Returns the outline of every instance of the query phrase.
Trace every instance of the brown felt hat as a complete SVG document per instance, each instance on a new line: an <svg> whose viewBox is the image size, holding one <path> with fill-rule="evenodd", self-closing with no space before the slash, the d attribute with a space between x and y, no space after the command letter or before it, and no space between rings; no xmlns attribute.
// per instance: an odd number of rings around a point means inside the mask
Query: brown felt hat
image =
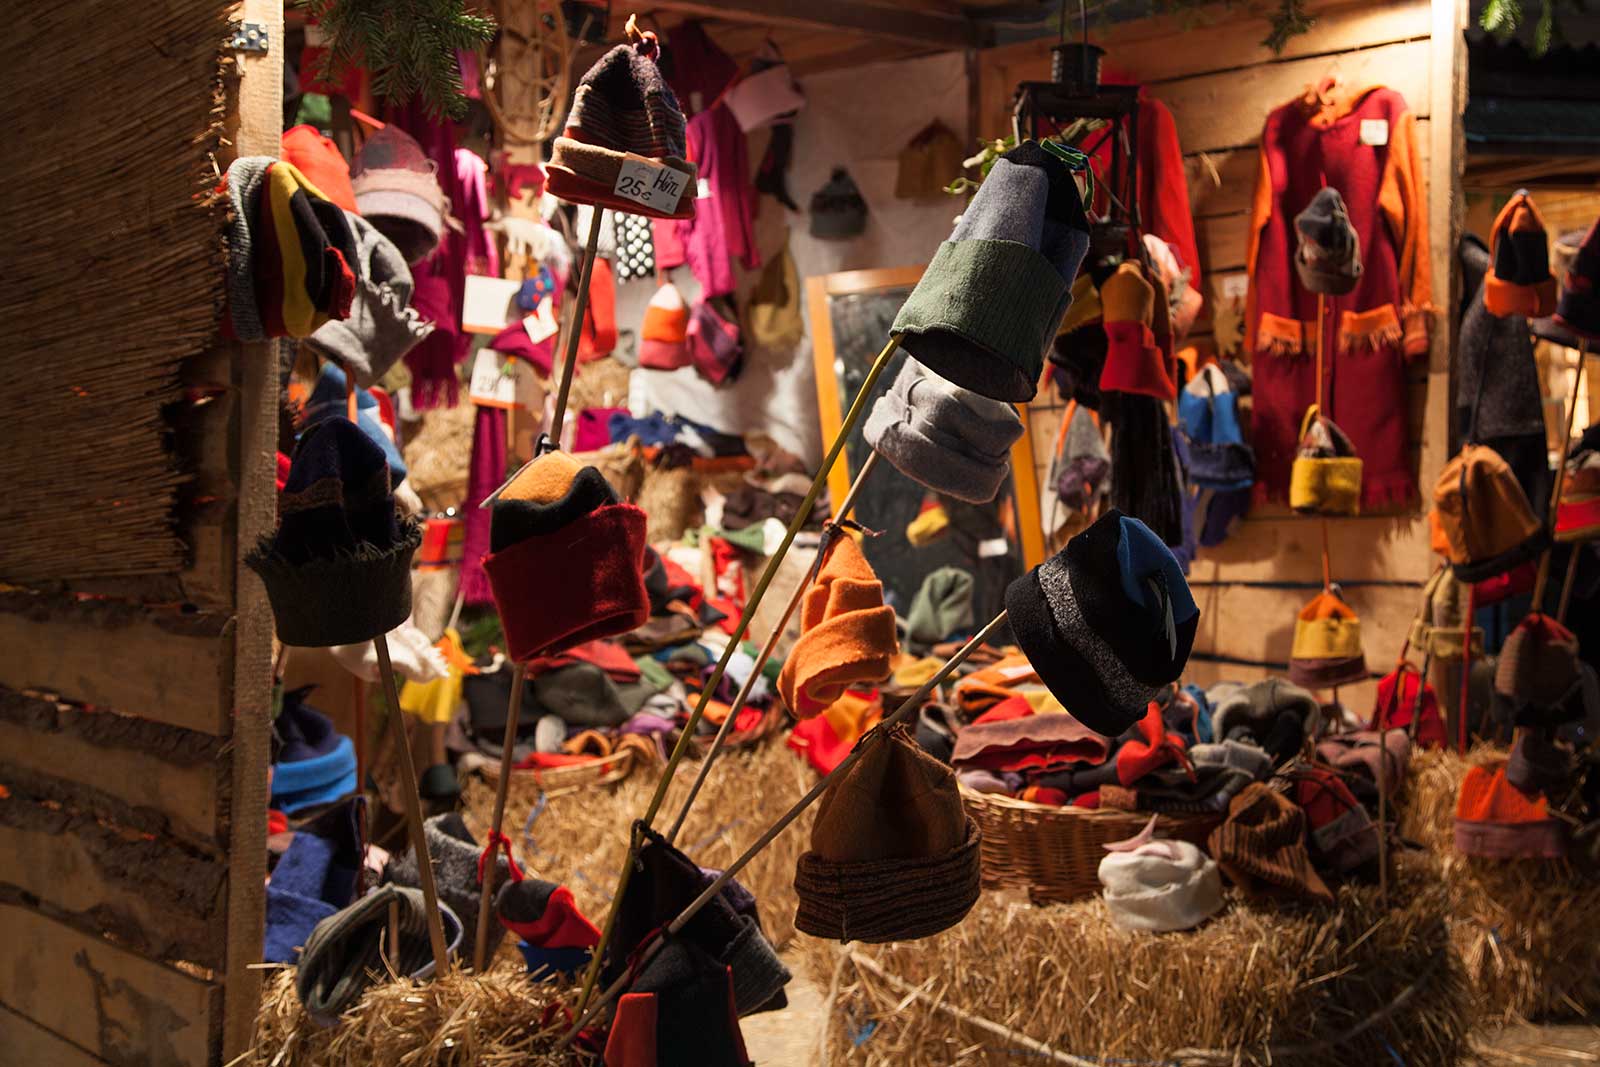
<svg viewBox="0 0 1600 1067"><path fill-rule="evenodd" d="M809 850L799 860L794 884L799 898L796 928L817 937L878 943L927 937L957 924L976 902L980 891L979 831L964 809L952 769L920 749L906 725L896 724L879 737L866 739L862 758L829 785L819 804Z"/></svg>
<svg viewBox="0 0 1600 1067"><path fill-rule="evenodd" d="M1325 902L1334 900L1330 891L1313 868L1306 847L1306 817L1304 811L1287 798L1261 782L1249 785L1231 801L1226 821L1209 835L1208 849L1228 878L1248 894L1298 895Z"/></svg>
<svg viewBox="0 0 1600 1067"><path fill-rule="evenodd" d="M1563 703L1581 681L1578 657L1579 644L1573 632L1552 616L1535 612L1526 616L1506 639L1499 657L1495 679L1495 691L1519 704L1549 710Z"/></svg>
<svg viewBox="0 0 1600 1067"><path fill-rule="evenodd" d="M1494 449L1481 445L1468 445L1445 465L1435 485L1434 496L1439 525L1447 544L1447 554L1456 578L1472 584L1499 575L1538 555L1550 540L1508 464Z"/></svg>

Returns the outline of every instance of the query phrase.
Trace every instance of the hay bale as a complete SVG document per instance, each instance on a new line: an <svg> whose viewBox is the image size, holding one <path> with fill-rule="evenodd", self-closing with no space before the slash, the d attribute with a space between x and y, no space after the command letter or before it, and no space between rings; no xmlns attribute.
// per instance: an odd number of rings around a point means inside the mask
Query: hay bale
<svg viewBox="0 0 1600 1067"><path fill-rule="evenodd" d="M407 481L431 510L443 510L450 506L460 507L465 499L478 406L464 400L453 406L429 408L422 413L420 429L405 444L403 454L408 467Z"/></svg>
<svg viewBox="0 0 1600 1067"><path fill-rule="evenodd" d="M1465 1048L1470 1006L1459 962L1450 950L1444 917L1445 894L1423 867L1404 871L1385 906L1374 888L1341 889L1337 909L1235 902L1217 918L1193 932L1155 936L1114 927L1100 898L1042 908L988 893L958 927L924 941L878 946L838 946L801 938L807 964L828 994L824 1063L883 1064L927 1063L1012 1064L1020 1056L1034 1062L1091 1065L1110 1063L1337 1065L1400 1062L1416 1067L1456 1065Z"/></svg>
<svg viewBox="0 0 1600 1067"><path fill-rule="evenodd" d="M1479 745L1464 757L1451 751L1424 751L1410 760L1406 797L1400 808L1401 836L1422 844L1429 852L1450 895L1451 936L1472 987L1475 1010L1483 1023L1498 1027L1525 1019L1584 1017L1600 1011L1600 951L1600 882L1561 860L1492 861L1457 854L1453 844L1453 818L1459 785L1468 768L1506 758L1506 750Z"/></svg>

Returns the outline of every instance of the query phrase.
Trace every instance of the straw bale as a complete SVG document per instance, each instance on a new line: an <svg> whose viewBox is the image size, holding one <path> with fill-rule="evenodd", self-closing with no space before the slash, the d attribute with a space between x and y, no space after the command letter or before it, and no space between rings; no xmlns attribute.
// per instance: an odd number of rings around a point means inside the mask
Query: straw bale
<svg viewBox="0 0 1600 1067"><path fill-rule="evenodd" d="M174 0L140 9L136 34L119 18L85 19L83 5L40 4L9 24L0 51L10 90L0 101L0 128L6 129L5 266L0 272L0 331L8 350L0 363L0 467L6 478L0 498L0 579L28 585L176 572L184 563L185 549L174 531L174 510L186 475L173 444L181 362L203 352L215 332L225 290L223 227L227 202L215 194L224 105L219 54L231 9L210 0Z"/></svg>
<svg viewBox="0 0 1600 1067"><path fill-rule="evenodd" d="M575 414L590 408L627 407L631 373L628 367L614 356L609 355L576 366L569 399L569 412Z"/></svg>
<svg viewBox="0 0 1600 1067"><path fill-rule="evenodd" d="M702 516L700 493L701 478L691 466L669 467L657 465L646 470L638 498L638 505L645 511L647 518L647 538L651 543L680 540L686 531L700 523Z"/></svg>
<svg viewBox="0 0 1600 1067"><path fill-rule="evenodd" d="M1403 869L1386 907L1375 888L1344 888L1334 909L1233 900L1222 914L1194 931L1159 936L1116 928L1100 898L1039 908L1003 893L988 893L959 926L924 941L878 946L839 946L801 937L801 950L815 979L828 991L822 1063L881 1064L1041 1062L1099 1066L1107 1063L1339 1065L1400 1062L1416 1067L1457 1064L1469 1029L1468 993L1444 923L1445 895L1424 866Z"/></svg>
<svg viewBox="0 0 1600 1067"><path fill-rule="evenodd" d="M460 507L465 500L472 453L477 406L464 400L453 406L428 408L421 413L421 428L405 443L404 456L408 468L407 481L431 510L442 510L451 506Z"/></svg>
<svg viewBox="0 0 1600 1067"><path fill-rule="evenodd" d="M1401 807L1400 834L1426 847L1450 893L1451 935L1472 987L1475 1011L1486 1025L1506 1025L1520 1020L1593 1016L1600 1007L1600 882L1563 861L1495 861L1462 856L1453 847L1453 819L1459 784L1469 767L1506 758L1505 750L1480 745L1465 755L1433 750L1414 755L1410 763L1407 799Z"/></svg>

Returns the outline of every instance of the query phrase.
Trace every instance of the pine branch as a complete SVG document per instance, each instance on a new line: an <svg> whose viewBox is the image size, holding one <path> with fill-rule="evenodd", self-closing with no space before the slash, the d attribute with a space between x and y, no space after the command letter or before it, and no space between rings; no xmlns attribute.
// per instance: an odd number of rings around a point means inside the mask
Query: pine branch
<svg viewBox="0 0 1600 1067"><path fill-rule="evenodd" d="M465 112L466 102L456 52L471 51L493 39L498 27L492 18L465 9L463 0L301 0L328 36L329 46L319 76L332 81L353 65L363 66L372 74L374 94L396 104L420 97L428 114L433 118L458 117Z"/></svg>

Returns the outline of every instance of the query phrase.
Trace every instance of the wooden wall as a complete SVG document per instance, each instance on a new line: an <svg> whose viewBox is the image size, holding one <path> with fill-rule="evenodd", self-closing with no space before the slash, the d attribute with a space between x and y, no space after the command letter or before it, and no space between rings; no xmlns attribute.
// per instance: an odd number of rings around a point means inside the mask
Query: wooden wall
<svg viewBox="0 0 1600 1067"><path fill-rule="evenodd" d="M1107 50L1104 64L1145 84L1174 114L1184 158L1208 304L1231 276L1242 276L1245 264L1247 216L1257 165L1259 136L1266 114L1327 74L1349 83L1378 82L1401 91L1419 117L1419 148L1429 172L1435 301L1449 307L1452 235L1453 131L1457 130L1460 33L1466 15L1451 2L1325 0L1306 5L1317 19L1309 33L1291 39L1280 56L1261 46L1268 24L1223 7L1199 18L1158 17L1116 25L1090 37ZM1203 614L1190 673L1197 682L1224 677L1248 679L1285 668L1297 609L1320 588L1320 530L1317 521L1295 517L1283 506L1269 506L1255 511L1225 545L1202 551L1189 577ZM1417 605L1419 588L1432 568L1425 515L1419 507L1401 514L1366 516L1332 522L1333 573L1361 618L1368 664L1375 676L1390 669ZM1432 355L1414 365L1409 389L1411 446L1424 494L1445 458L1449 331L1440 318ZM1013 86L1023 80L1049 78L1049 40L989 50L980 55L980 133L988 137L1009 132ZM1063 409L1052 391L1032 406L1032 430L1039 478L1043 479ZM1372 703L1372 682L1342 692L1350 706L1366 712ZM1190 343L1213 347L1209 310L1197 324Z"/></svg>

